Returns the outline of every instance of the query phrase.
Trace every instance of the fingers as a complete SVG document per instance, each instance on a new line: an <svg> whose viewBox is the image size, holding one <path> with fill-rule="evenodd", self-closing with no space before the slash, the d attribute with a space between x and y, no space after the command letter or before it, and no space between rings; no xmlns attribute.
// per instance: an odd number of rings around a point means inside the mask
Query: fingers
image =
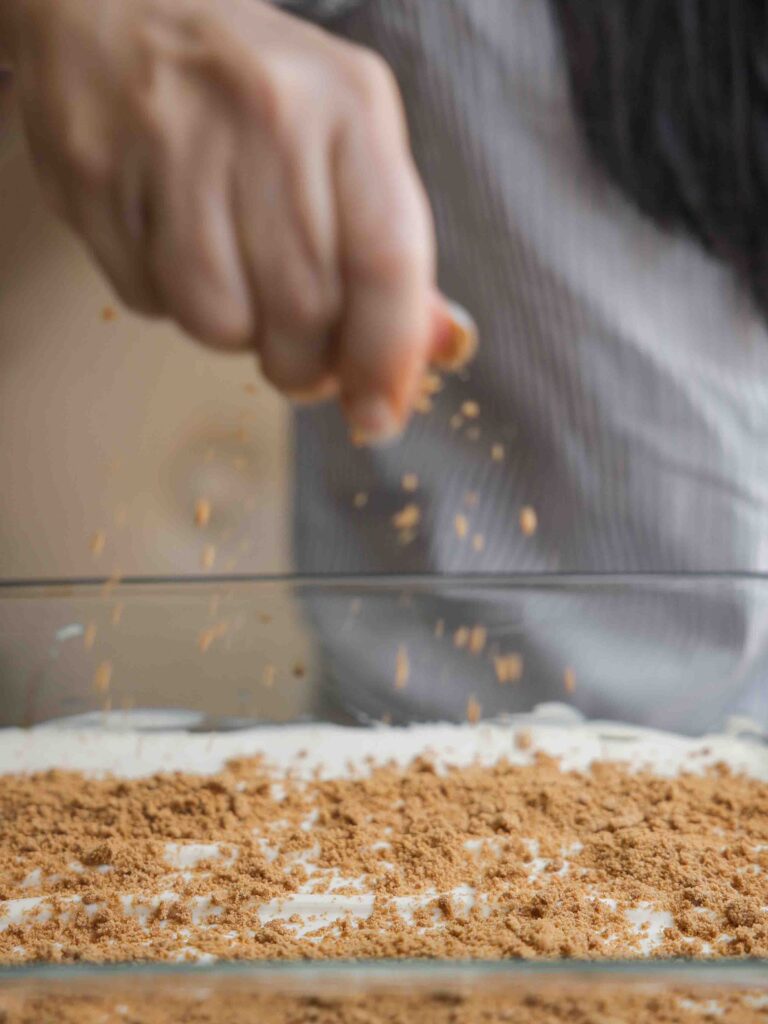
<svg viewBox="0 0 768 1024"><path fill-rule="evenodd" d="M153 183L152 212L146 255L154 288L166 314L172 317L193 337L217 348L240 349L250 347L257 327L256 316L234 226L231 167L226 133L214 123L200 121L174 133L177 141L153 154L152 179Z"/></svg>
<svg viewBox="0 0 768 1024"><path fill-rule="evenodd" d="M368 88L371 92L369 118L350 121L339 142L336 188L341 264L344 286L344 310L338 333L338 368L344 408L353 430L360 440L385 440L398 434L410 413L430 351L434 265L433 231L428 206L406 146L399 104L388 74L376 63Z"/></svg>
<svg viewBox="0 0 768 1024"><path fill-rule="evenodd" d="M463 367L475 356L478 343L478 333L477 326L468 312L458 304L447 299L438 293L434 293L432 300L432 333L430 353L430 362L439 369L454 371Z"/></svg>
<svg viewBox="0 0 768 1024"><path fill-rule="evenodd" d="M257 344L263 373L276 388L293 398L327 397L336 390L330 334L341 307L341 292L336 261L336 247L329 172L330 162L325 140L309 129L299 144L287 152L267 145L258 134L250 133L236 188L236 217L253 296L260 311L260 330Z"/></svg>

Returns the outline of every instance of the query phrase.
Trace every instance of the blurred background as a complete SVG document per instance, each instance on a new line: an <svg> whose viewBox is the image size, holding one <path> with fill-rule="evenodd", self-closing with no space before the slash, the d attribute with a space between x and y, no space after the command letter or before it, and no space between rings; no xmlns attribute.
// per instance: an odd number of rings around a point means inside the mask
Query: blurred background
<svg viewBox="0 0 768 1024"><path fill-rule="evenodd" d="M281 572L289 568L289 422L286 404L262 383L251 358L212 354L199 347L190 359L189 343L171 326L135 318L119 308L79 242L47 212L15 118L11 88L0 80L0 438L0 578L14 578L224 572ZM196 503L199 516L211 515L205 530L195 523Z"/></svg>

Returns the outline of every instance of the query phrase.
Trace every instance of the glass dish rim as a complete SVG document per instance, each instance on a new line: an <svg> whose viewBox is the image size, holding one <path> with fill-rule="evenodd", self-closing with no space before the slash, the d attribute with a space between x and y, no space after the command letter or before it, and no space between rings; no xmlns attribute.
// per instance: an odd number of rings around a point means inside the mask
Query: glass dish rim
<svg viewBox="0 0 768 1024"><path fill-rule="evenodd" d="M472 981L581 980L603 976L610 980L640 983L688 983L768 986L768 959L735 958L590 960L564 958L543 961L514 958L500 960L398 959L282 961L270 960L221 961L214 963L123 962L112 964L61 964L41 963L0 966L0 993L22 983L78 984L86 981L101 984L135 978L172 983L175 978L187 980L193 978L201 983L223 981L255 981L290 984L291 980L333 982L364 975L373 981L439 984L444 987Z"/></svg>
<svg viewBox="0 0 768 1024"><path fill-rule="evenodd" d="M546 572L536 573L513 572L495 573L342 573L308 574L304 573L151 575L121 575L61 577L0 578L0 598L16 596L73 596L72 591L87 591L107 585L124 593L129 590L171 588L194 590L214 586L242 586L281 585L301 589L313 587L342 590L351 586L387 589L401 587L421 588L463 586L524 589L554 589L558 587L643 586L663 585L679 587L721 584L768 585L768 572L730 571L661 572L657 571L607 572Z"/></svg>

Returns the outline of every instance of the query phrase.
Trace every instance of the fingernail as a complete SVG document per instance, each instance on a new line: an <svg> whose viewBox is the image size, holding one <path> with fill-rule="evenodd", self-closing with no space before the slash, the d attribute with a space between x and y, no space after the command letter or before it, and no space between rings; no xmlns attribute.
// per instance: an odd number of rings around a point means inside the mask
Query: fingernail
<svg viewBox="0 0 768 1024"><path fill-rule="evenodd" d="M401 425L389 401L381 396L370 396L355 399L347 405L347 415L351 428L352 443L360 446L385 443L398 437L401 432Z"/></svg>
<svg viewBox="0 0 768 1024"><path fill-rule="evenodd" d="M446 309L451 320L451 330L450 335L434 358L434 362L443 369L452 370L458 370L467 364L475 354L478 344L478 328L473 318L461 305L449 300L445 300Z"/></svg>

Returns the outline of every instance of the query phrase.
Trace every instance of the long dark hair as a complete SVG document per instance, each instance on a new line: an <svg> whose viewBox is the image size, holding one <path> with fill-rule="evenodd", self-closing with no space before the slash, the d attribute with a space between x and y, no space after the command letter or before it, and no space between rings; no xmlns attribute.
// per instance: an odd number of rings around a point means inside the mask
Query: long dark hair
<svg viewBox="0 0 768 1024"><path fill-rule="evenodd" d="M768 2L764 0L549 0L561 31L570 76L574 107L591 150L610 176L641 210L665 227L687 230L709 250L736 268L764 312L768 314Z"/></svg>

